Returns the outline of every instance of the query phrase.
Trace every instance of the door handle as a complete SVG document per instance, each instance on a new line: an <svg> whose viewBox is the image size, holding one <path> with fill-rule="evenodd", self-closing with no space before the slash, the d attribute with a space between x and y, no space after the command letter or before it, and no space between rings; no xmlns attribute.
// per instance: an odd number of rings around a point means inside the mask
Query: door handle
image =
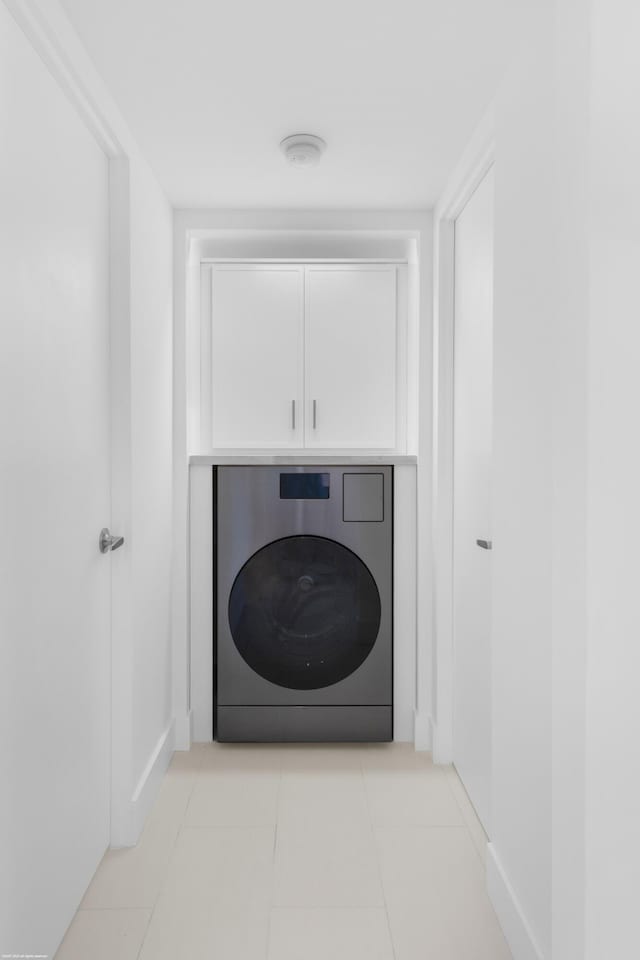
<svg viewBox="0 0 640 960"><path fill-rule="evenodd" d="M122 546L124 542L124 536L116 536L111 534L108 528L103 528L100 533L99 540L99 548L101 553L111 552Z"/></svg>
<svg viewBox="0 0 640 960"><path fill-rule="evenodd" d="M476 544L483 549L488 550L492 550L492 541L483 539L477 539Z"/></svg>
<svg viewBox="0 0 640 960"><path fill-rule="evenodd" d="M291 412L292 430L296 430L296 402L294 398L291 403L292 404L291 408Z"/></svg>
<svg viewBox="0 0 640 960"><path fill-rule="evenodd" d="M312 426L313 424L313 429L316 429L317 425L317 399L316 401L314 398L312 408L313 406L313 411L312 415L313 419Z"/></svg>

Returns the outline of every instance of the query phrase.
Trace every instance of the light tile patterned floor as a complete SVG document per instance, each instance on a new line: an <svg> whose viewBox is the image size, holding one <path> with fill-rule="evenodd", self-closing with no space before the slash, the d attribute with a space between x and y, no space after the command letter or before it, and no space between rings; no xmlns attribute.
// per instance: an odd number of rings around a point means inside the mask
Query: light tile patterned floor
<svg viewBox="0 0 640 960"><path fill-rule="evenodd" d="M189 960L196 957L231 960L509 960L510 954L485 891L484 854L486 839L453 768L433 767L428 754L416 753L410 745L205 745L175 755L137 848L106 853L55 960Z"/></svg>

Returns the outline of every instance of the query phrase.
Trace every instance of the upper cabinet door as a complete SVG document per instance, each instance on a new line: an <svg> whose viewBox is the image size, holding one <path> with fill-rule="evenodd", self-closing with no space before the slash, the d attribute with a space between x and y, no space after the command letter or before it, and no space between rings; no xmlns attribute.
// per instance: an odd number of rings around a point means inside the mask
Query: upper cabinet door
<svg viewBox="0 0 640 960"><path fill-rule="evenodd" d="M306 446L320 448L365 448L394 449L396 445L397 293L397 271L395 266L375 265L340 266L308 267L306 299Z"/></svg>
<svg viewBox="0 0 640 960"><path fill-rule="evenodd" d="M296 447L303 445L303 387L304 269L293 265L253 265L244 267L219 265L213 268L211 293L212 315L211 334L212 356L211 398L213 447Z"/></svg>

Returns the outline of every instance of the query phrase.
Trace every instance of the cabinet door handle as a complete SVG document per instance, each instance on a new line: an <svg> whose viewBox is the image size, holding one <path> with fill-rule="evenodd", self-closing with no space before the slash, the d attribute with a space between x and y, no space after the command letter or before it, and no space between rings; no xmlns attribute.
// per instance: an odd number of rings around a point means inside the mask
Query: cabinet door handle
<svg viewBox="0 0 640 960"><path fill-rule="evenodd" d="M317 425L317 400L313 399L313 429L316 429Z"/></svg>
<svg viewBox="0 0 640 960"><path fill-rule="evenodd" d="M296 430L296 402L294 398L291 403L291 420L292 430Z"/></svg>
<svg viewBox="0 0 640 960"><path fill-rule="evenodd" d="M488 550L492 550L492 541L484 539L477 539L476 544L483 549Z"/></svg>

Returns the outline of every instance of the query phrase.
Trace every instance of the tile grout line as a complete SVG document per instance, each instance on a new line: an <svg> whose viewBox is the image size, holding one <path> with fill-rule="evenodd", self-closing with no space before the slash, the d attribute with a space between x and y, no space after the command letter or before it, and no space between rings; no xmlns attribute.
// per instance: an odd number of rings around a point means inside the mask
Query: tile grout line
<svg viewBox="0 0 640 960"><path fill-rule="evenodd" d="M154 911L153 908L149 913L149 915L142 939L141 940L140 945L136 954L135 960L139 960L150 926Z"/></svg>
<svg viewBox="0 0 640 960"><path fill-rule="evenodd" d="M79 907L74 915L74 918L82 913L95 913L120 912L128 912L151 913L153 908L150 906L145 907L117 906L96 907Z"/></svg>
<svg viewBox="0 0 640 960"><path fill-rule="evenodd" d="M264 958L268 960L270 949L270 942L272 918L272 914L274 907L275 877L275 868L278 831L280 811L280 801L283 775L282 760L280 756L278 783L276 798L275 821L272 853L271 866L269 905L267 916L267 927Z"/></svg>
<svg viewBox="0 0 640 960"><path fill-rule="evenodd" d="M175 834L174 840L167 859L164 876L162 882L159 886L150 914L146 929L136 956L135 960L140 960L155 913L161 895L167 882L170 868L172 863L179 838L185 824L185 820L192 795L195 789L197 779L202 767L203 757L200 761L194 773L192 782L183 811L181 819ZM163 781L165 783L170 771L167 770Z"/></svg>
<svg viewBox="0 0 640 960"><path fill-rule="evenodd" d="M365 773L364 759L364 755L361 755L359 764L365 800L372 837L375 858L381 890L383 895L384 909L387 927L393 960L397 960L396 950L391 928L387 898L385 887L382 876L382 869L379 856L377 840L367 785Z"/></svg>
<svg viewBox="0 0 640 960"><path fill-rule="evenodd" d="M452 764L447 766L447 770L443 770L447 786L459 810L466 830L474 850L483 868L486 869L486 864L477 846L466 816L463 806L458 799L456 792L453 788L450 781L451 776L459 777ZM484 829L478 818L479 824L484 834ZM461 781L462 790L464 788ZM477 816L474 810L474 815ZM468 800L469 804L472 802Z"/></svg>

